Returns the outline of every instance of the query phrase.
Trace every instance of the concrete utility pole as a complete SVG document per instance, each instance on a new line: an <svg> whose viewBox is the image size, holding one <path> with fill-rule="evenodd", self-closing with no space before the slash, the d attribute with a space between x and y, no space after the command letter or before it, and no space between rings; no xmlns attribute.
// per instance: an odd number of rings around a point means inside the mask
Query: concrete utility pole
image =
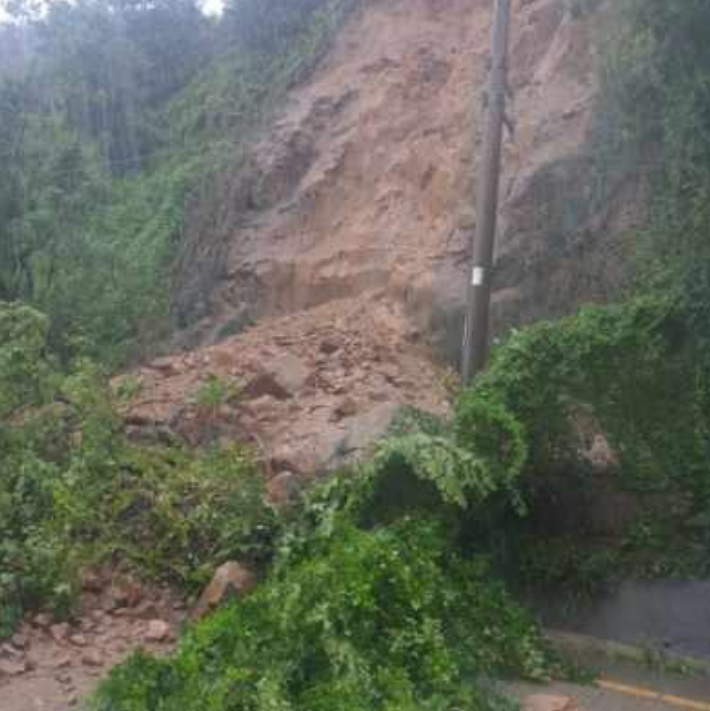
<svg viewBox="0 0 710 711"><path fill-rule="evenodd" d="M507 85L507 61L509 38L511 0L495 0L495 12L492 35L490 82L483 148L483 153L478 181L476 205L476 226L472 251L471 277L467 289L467 304L461 368L463 384L468 385L473 377L485 366L488 354L488 339L491 286L491 276L497 216L503 126L506 119L505 104Z"/></svg>

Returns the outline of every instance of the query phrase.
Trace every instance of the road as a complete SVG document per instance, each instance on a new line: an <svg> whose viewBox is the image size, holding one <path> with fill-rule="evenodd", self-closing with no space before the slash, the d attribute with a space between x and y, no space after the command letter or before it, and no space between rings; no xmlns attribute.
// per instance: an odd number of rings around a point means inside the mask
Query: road
<svg viewBox="0 0 710 711"><path fill-rule="evenodd" d="M710 672L671 669L661 664L650 665L624 659L589 653L579 660L584 668L594 670L598 684L580 685L563 682L555 682L543 685L520 682L506 683L503 688L504 693L520 700L534 694L547 694L570 697L576 701L580 711L710 711Z"/></svg>

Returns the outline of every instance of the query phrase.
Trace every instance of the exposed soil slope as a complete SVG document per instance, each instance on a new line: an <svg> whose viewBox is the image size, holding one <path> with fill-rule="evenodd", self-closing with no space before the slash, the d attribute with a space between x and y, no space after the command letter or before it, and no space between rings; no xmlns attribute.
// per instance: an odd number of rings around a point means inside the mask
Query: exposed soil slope
<svg viewBox="0 0 710 711"><path fill-rule="evenodd" d="M336 465L361 447L346 442L352 428L366 430L360 441L379 435L387 417L374 411L384 403L409 403L441 411L445 404L439 377L431 364L436 352L454 357L460 344L462 303L475 215L472 209L480 117L484 106L492 3L487 0L377 0L352 18L313 77L293 92L288 104L255 146L247 166L233 173L212 196L192 209L186 247L177 271L175 304L184 329L176 340L193 352L142 372L143 391L131 414L141 429L170 428L183 434L201 420L189 403L211 372L248 384L258 375L263 360L288 352L300 362L292 367L305 373L281 399L248 387L243 405L214 417L222 424L210 433L230 437L241 431L260 442L274 468L309 473ZM497 328L569 311L583 300L604 298L620 279L619 234L627 220L614 199L595 209L588 148L595 90L589 37L595 16L572 18L566 0L517 0L515 7L510 81L515 132L506 143L501 229L494 301ZM318 340L333 327L342 346L318 356ZM372 420L360 428L354 417ZM354 400L343 407L339 395Z"/></svg>

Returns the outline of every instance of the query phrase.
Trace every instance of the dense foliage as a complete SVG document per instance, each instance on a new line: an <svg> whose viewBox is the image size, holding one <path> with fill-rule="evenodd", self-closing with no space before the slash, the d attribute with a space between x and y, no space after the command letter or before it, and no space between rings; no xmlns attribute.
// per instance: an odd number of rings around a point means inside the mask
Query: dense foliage
<svg viewBox="0 0 710 711"><path fill-rule="evenodd" d="M620 305L585 308L576 316L554 322L542 322L512 335L494 355L490 368L459 401L458 422L480 421L479 410L492 404L513 421L525 445L525 459L516 483L530 514L525 520L506 516L498 522L505 535L490 537L492 546L501 547L511 573L522 582L586 593L616 577L632 575L649 576L706 575L710 568L710 431L702 369L704 359L681 307L672 297L638 297ZM595 507L614 509L615 503L594 493L605 489L610 497L632 494L634 514L612 538L594 535L593 516L581 498L586 494ZM600 469L594 462L593 447L601 439L608 454ZM566 501L571 511L555 514L555 499Z"/></svg>
<svg viewBox="0 0 710 711"><path fill-rule="evenodd" d="M483 680L506 674L541 680L561 670L532 619L493 577L484 557L461 548L460 533L465 515L480 513L492 495L509 489L511 473L487 464L493 448L506 442L491 428L490 448L470 449L457 441L429 419L422 427L411 423L379 446L372 459L308 491L300 506L289 512L269 577L256 592L189 630L173 657L161 661L139 654L115 671L101 688L92 706L103 711L176 710L203 704L215 711L246 709L466 709L472 711L497 708L503 703Z"/></svg>
<svg viewBox="0 0 710 711"><path fill-rule="evenodd" d="M127 565L143 574L189 587L203 583L215 564L236 557L261 562L270 555L275 523L273 512L264 504L261 480L247 454L237 449L191 454L177 448L139 448L126 442L118 430L105 381L95 367L84 362L68 375L61 374L46 353L47 319L26 306L0 306L0 471L0 636L10 632L24 611L43 606L65 615L72 610L81 568L104 563Z"/></svg>
<svg viewBox="0 0 710 711"><path fill-rule="evenodd" d="M495 699L473 681L483 674L516 673L538 678L546 674L550 665L539 634L529 619L489 577L481 561L462 561L452 550L450 540L434 524L406 519L392 526L365 532L344 524L321 550L289 566L281 575L273 577L247 599L216 614L186 635L173 659L164 661L138 656L114 672L99 694L94 708L106 710L184 709L202 707L216 711L246 709L341 709L354 710L391 709L490 709Z"/></svg>
<svg viewBox="0 0 710 711"><path fill-rule="evenodd" d="M334 29L360 0L322 0L303 2L236 0L228 6L222 22L205 19L194 0L85 0L51 3L45 16L33 16L30 3L12 3L17 24L0 27L0 45L7 46L7 60L0 65L0 300L27 302L49 315L51 346L65 358L81 352L114 363L138 356L167 336L170 329L170 271L181 249L185 220L190 201L209 186L223 168L238 166L248 141L263 119L322 54Z"/></svg>
<svg viewBox="0 0 710 711"><path fill-rule="evenodd" d="M691 324L695 337L707 340L710 297L709 253L710 209L710 133L707 128L710 117L710 52L704 31L710 21L710 7L702 0L667 2L660 0L623 0L610 28L604 55L602 122L604 144L599 148L610 168L639 174L650 183L649 215L639 240L643 249L641 285L648 289L665 291L677 298Z"/></svg>
<svg viewBox="0 0 710 711"><path fill-rule="evenodd" d="M100 709L183 709L206 703L213 709L331 708L488 709L500 702L474 679L510 673L540 679L556 668L533 622L492 577L482 557L466 555L459 545L457 522L466 508L476 512L495 493L509 490L521 461L513 456L508 469L494 452L518 440L496 411L478 433L459 422L457 441L431 417L401 425L357 471L344 473L317 488L277 526L248 458L239 449L191 455L177 449L140 449L126 442L118 431L109 395L97 369L85 362L63 376L47 352L47 319L25 305L4 305L0 310L0 390L4 394L0 457L0 592L2 632L8 632L24 610L51 605L57 614L70 613L81 568L109 561L181 585L201 582L211 566L233 556L261 564L276 556L269 579L254 595L200 624L186 637L175 657L162 662L139 655L114 673L94 702Z"/></svg>

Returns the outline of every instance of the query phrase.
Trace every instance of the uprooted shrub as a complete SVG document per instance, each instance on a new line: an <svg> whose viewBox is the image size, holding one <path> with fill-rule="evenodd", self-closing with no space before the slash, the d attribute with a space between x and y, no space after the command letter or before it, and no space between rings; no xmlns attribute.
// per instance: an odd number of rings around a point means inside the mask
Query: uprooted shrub
<svg viewBox="0 0 710 711"><path fill-rule="evenodd" d="M479 676L508 673L543 679L552 669L550 656L529 617L508 598L501 586L491 581L482 561L463 561L455 554L443 530L430 522L403 519L394 525L363 531L345 523L321 549L275 575L251 596L220 611L190 631L172 658L164 660L138 655L112 673L95 700L92 708L102 711L182 711L199 708L221 711L288 709L348 711L450 709L482 710L493 707L492 695L476 682Z"/></svg>

